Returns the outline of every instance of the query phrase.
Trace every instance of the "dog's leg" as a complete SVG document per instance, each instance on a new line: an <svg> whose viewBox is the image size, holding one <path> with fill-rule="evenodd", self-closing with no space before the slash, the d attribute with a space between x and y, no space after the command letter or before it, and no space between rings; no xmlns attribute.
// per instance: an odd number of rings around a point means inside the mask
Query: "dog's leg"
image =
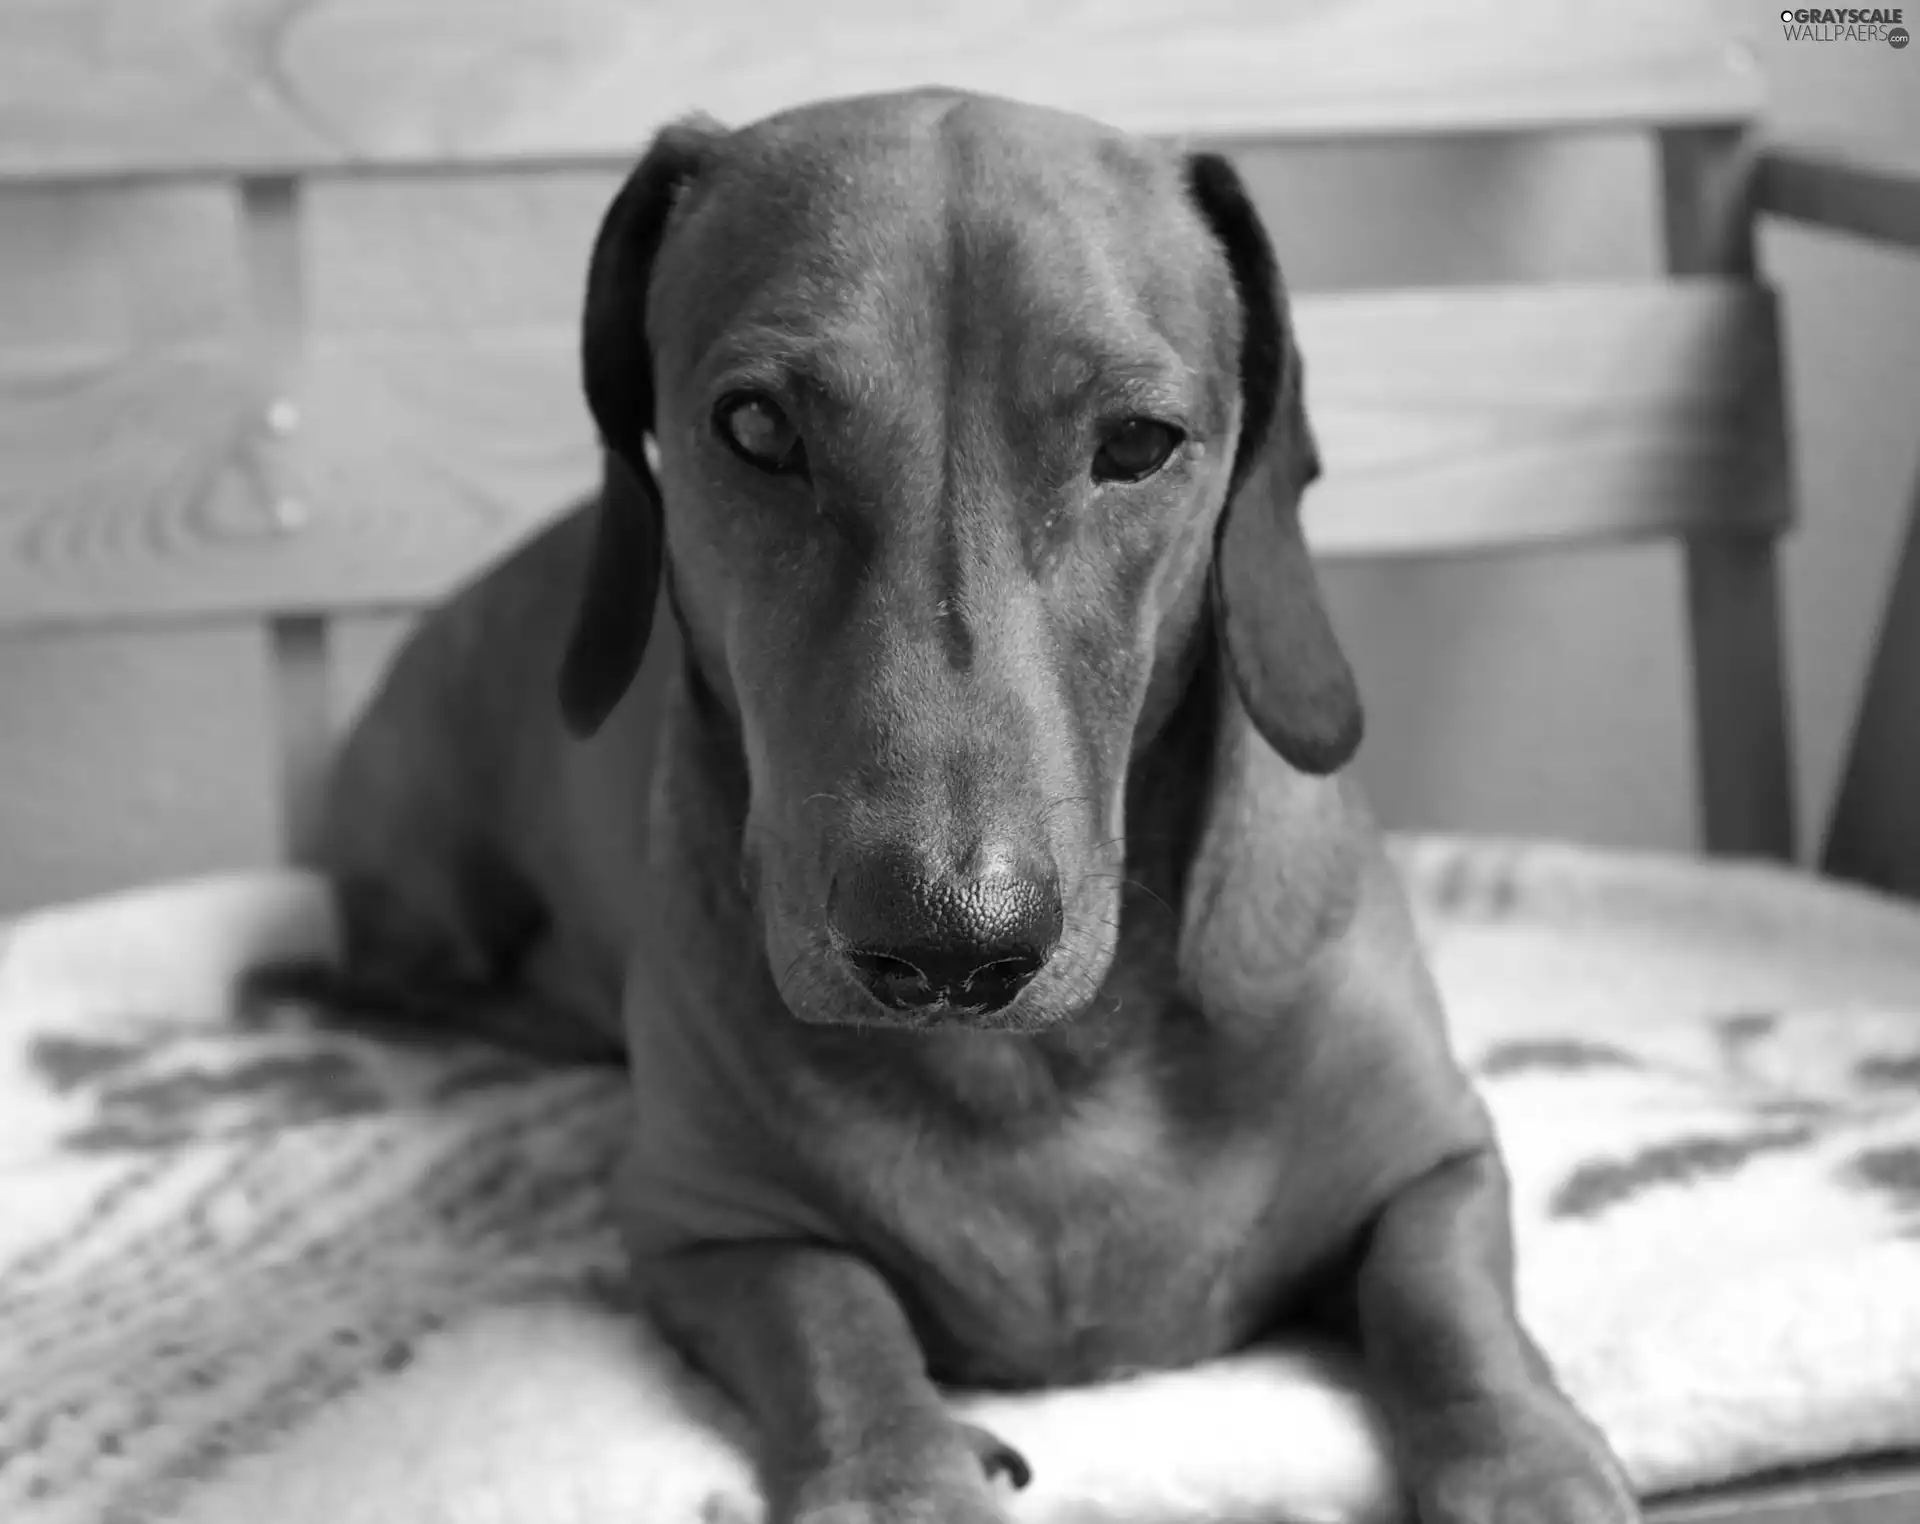
<svg viewBox="0 0 1920 1524"><path fill-rule="evenodd" d="M1028 1476L1024 1459L993 1436L953 1418L927 1375L921 1349L895 1296L875 1269L850 1253L801 1242L752 1242L708 1247L639 1261L635 1268L643 1298L669 1337L742 1405L756 1426L762 1445L762 1475L772 1521L781 1524L998 1524L1004 1517L988 1482L1001 1471L1018 1487Z"/></svg>
<svg viewBox="0 0 1920 1524"><path fill-rule="evenodd" d="M596 978L591 961L565 942L534 885L499 851L448 830L416 808L408 823L372 837L362 824L387 818L372 811L342 822L326 843L307 849L305 860L332 881L342 931L339 961L265 964L245 971L235 993L241 1013L254 1019L280 1000L312 1006L321 1025L436 1046L465 1039L499 1046L534 1059L563 1063L619 1063L624 1053L617 1026L618 986L611 978ZM383 856L369 850L369 840L385 843Z"/></svg>
<svg viewBox="0 0 1920 1524"><path fill-rule="evenodd" d="M1546 1360L1521 1325L1516 1311L1507 1177L1497 1154L1490 1147L1449 1161L1403 1188L1380 1213L1361 1261L1356 1290L1361 1347L1385 1408L1420 1524L1633 1524L1640 1516L1628 1485L1600 1435L1560 1392Z"/></svg>

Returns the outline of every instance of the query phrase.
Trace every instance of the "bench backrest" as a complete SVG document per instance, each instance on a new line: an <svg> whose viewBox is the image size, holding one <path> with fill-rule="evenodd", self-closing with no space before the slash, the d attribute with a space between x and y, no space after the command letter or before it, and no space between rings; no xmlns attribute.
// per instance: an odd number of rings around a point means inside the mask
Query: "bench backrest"
<svg viewBox="0 0 1920 1524"><path fill-rule="evenodd" d="M310 321L315 255L306 208L340 179L613 175L663 122L695 108L738 121L808 98L938 80L1080 109L1127 127L1238 147L1432 135L1634 133L1650 145L1669 279L1308 294L1297 301L1314 414L1330 469L1308 504L1310 537L1326 557L1424 556L1671 537L1686 551L1706 841L1714 849L1787 854L1792 834L1773 541L1790 519L1775 306L1753 276L1741 146L1761 98L1752 58L1705 1L1303 0L1037 6L1000 0L908 6L864 0L821 11L754 0L644 5L625 0L324 0L291 9L275 0L15 0L0 11L0 220L24 198L193 181L231 191L239 322L217 337L130 345L61 336L0 347L0 630L256 620L270 633L287 813L306 809L333 727L326 670L330 621L353 611L418 607L502 551L591 480L592 433L577 391L571 314L538 325L333 332Z"/></svg>

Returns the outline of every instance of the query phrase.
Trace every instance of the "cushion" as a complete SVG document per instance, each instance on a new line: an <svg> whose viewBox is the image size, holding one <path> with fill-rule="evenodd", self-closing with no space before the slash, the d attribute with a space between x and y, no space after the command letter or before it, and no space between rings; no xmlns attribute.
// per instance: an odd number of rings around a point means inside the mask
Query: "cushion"
<svg viewBox="0 0 1920 1524"><path fill-rule="evenodd" d="M24 916L0 931L0 1516L19 1524L98 1519L299 1524L391 1519L549 1524L757 1519L750 1439L733 1409L674 1357L629 1305L601 1191L628 1104L617 1073L544 1070L481 1048L429 1051L314 1027L293 1014L248 1027L229 1008L233 970L263 953L329 954L335 929L324 887L291 870L165 884ZM1488 1096L1514 1172L1523 1310L1574 1394L1604 1427L1644 1491L1684 1488L1802 1463L1920 1447L1920 910L1779 869L1554 844L1424 836L1394 841L1461 1051ZM1184 1372L1035 1396L952 1393L953 1403L1022 1449L1036 1473L1011 1515L1030 1521L1270 1519L1381 1524L1402 1516L1378 1421L1358 1372L1338 1350L1288 1344Z"/></svg>

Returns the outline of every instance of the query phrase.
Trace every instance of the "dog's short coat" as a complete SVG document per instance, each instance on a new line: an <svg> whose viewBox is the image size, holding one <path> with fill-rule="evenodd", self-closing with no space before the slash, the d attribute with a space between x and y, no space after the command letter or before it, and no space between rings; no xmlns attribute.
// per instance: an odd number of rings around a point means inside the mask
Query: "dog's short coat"
<svg viewBox="0 0 1920 1524"><path fill-rule="evenodd" d="M1637 1510L1601 1436L1571 1407L1515 1316L1505 1178L1481 1105L1454 1061L1396 882L1345 765L1360 741L1360 706L1300 535L1298 499L1319 471L1283 289L1263 225L1226 160L1132 140L1077 117L933 89L802 108L731 133L698 121L664 131L614 200L593 248L584 316L584 388L605 447L602 491L423 622L345 747L311 858L338 878L349 950L332 987L562 1053L626 1055L636 1099L617 1203L639 1290L663 1329L757 1421L776 1518L973 1521L1001 1516L988 1473L1024 1463L947 1415L932 1383L1060 1384L1203 1360L1305 1319L1355 1338L1386 1409L1409 1492L1426 1524L1624 1524ZM627 702L660 594L680 637L657 727Z"/></svg>

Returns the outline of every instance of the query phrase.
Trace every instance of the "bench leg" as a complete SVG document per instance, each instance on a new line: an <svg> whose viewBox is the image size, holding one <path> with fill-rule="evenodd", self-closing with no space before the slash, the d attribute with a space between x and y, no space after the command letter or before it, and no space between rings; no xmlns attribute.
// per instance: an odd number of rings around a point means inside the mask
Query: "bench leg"
<svg viewBox="0 0 1920 1524"><path fill-rule="evenodd" d="M1829 822L1821 866L1825 873L1920 899L1920 475L1917 471L1911 497L1905 543L1878 636L1836 802Z"/></svg>

